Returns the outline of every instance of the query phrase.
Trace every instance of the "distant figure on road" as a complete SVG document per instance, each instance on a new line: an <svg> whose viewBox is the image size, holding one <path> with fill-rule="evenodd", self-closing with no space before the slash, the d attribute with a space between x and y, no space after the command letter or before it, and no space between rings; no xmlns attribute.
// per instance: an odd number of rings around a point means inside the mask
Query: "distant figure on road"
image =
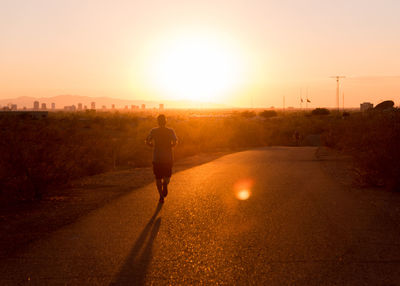
<svg viewBox="0 0 400 286"><path fill-rule="evenodd" d="M295 130L294 135L293 133L293 138L295 142L295 145L298 146L300 145L300 134L298 130Z"/></svg>
<svg viewBox="0 0 400 286"><path fill-rule="evenodd" d="M162 114L157 117L159 127L152 129L146 139L145 143L150 147L154 147L153 154L153 172L155 176L157 188L160 195L160 202L163 203L165 198L168 193L168 186L172 172L173 158L173 153L172 149L177 143L177 138L173 129L166 127L166 116Z"/></svg>

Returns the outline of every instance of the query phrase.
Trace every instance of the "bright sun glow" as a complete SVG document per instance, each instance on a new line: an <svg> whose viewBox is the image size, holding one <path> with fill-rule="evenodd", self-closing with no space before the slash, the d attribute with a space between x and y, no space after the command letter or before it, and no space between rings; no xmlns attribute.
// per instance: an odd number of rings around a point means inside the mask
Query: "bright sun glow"
<svg viewBox="0 0 400 286"><path fill-rule="evenodd" d="M222 101L227 95L238 87L242 78L243 66L240 54L232 44L225 43L222 39L208 35L181 35L178 37L172 37L164 40L159 43L157 48L150 56L152 60L149 66L148 80L159 92L168 96L169 98L199 101Z"/></svg>

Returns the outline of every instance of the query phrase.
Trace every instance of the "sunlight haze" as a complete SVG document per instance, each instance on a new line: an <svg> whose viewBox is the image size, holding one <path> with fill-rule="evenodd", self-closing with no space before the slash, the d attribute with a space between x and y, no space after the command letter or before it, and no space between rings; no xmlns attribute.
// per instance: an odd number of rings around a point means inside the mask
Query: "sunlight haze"
<svg viewBox="0 0 400 286"><path fill-rule="evenodd" d="M150 100L160 102L171 100L186 100L223 103L228 106L247 107L282 107L283 96L287 106L299 107L299 96L311 99L310 106L334 107L336 83L330 76L343 75L347 77L341 84L346 106L358 107L360 102L369 101L375 104L382 100L391 99L398 105L400 98L400 17L400 1L381 1L230 1L226 0L180 1L98 1L2 0L0 4L0 29L2 37L0 48L0 99L23 96L48 97L64 94L87 96L101 96L137 100Z"/></svg>
<svg viewBox="0 0 400 286"><path fill-rule="evenodd" d="M245 72L246 68L244 64L245 53L240 51L236 43L225 41L224 34L216 35L213 31L199 32L194 30L176 35L171 34L157 41L153 41L153 46L148 48L145 52L143 68L146 72L146 85L148 89L154 89L156 93L163 94L173 99L187 99L197 101L216 101L229 100L229 93L235 91L246 78L248 76Z"/></svg>

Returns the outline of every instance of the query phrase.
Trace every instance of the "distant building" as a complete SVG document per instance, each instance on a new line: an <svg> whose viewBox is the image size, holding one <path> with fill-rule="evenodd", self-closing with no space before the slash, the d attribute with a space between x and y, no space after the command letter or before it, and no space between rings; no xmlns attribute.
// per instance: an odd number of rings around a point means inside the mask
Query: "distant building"
<svg viewBox="0 0 400 286"><path fill-rule="evenodd" d="M115 108L115 103L114 105L113 103L111 108L114 110Z"/></svg>
<svg viewBox="0 0 400 286"><path fill-rule="evenodd" d="M164 110L164 104L159 104L159 109L160 111Z"/></svg>
<svg viewBox="0 0 400 286"><path fill-rule="evenodd" d="M125 110L128 110L128 105L126 105L125 108Z"/></svg>
<svg viewBox="0 0 400 286"><path fill-rule="evenodd" d="M64 106L64 110L67 111L76 111L76 106L74 105L70 106Z"/></svg>
<svg viewBox="0 0 400 286"><path fill-rule="evenodd" d="M102 107L102 110L106 110L107 108L104 104Z"/></svg>
<svg viewBox="0 0 400 286"><path fill-rule="evenodd" d="M47 109L46 104L47 103L42 103L41 105L41 109L44 110L46 110Z"/></svg>
<svg viewBox="0 0 400 286"><path fill-rule="evenodd" d="M84 105L83 109L86 110L87 110L87 105Z"/></svg>
<svg viewBox="0 0 400 286"><path fill-rule="evenodd" d="M365 103L361 103L360 106L360 111L364 112L365 111L370 110L368 109L373 109L373 104L369 102L363 102Z"/></svg>
<svg viewBox="0 0 400 286"><path fill-rule="evenodd" d="M78 108L77 106L78 111L81 111L83 107L82 103L78 103Z"/></svg>
<svg viewBox="0 0 400 286"><path fill-rule="evenodd" d="M96 109L95 106L95 102L91 102L91 108L92 110Z"/></svg>
<svg viewBox="0 0 400 286"><path fill-rule="evenodd" d="M34 101L33 105L33 109L35 110L39 110L39 102L38 101Z"/></svg>
<svg viewBox="0 0 400 286"><path fill-rule="evenodd" d="M11 103L10 108L12 111L16 111L17 109L17 104L12 104Z"/></svg>
<svg viewBox="0 0 400 286"><path fill-rule="evenodd" d="M54 110L55 110L55 103L51 103L51 109Z"/></svg>
<svg viewBox="0 0 400 286"><path fill-rule="evenodd" d="M145 110L146 109L146 105L144 104L142 104L141 107L142 110Z"/></svg>

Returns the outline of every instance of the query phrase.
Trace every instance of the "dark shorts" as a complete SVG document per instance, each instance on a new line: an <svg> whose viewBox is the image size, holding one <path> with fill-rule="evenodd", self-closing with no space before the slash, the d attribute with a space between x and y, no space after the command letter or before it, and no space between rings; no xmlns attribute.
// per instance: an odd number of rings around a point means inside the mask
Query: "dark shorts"
<svg viewBox="0 0 400 286"><path fill-rule="evenodd" d="M172 171L172 164L170 163L163 163L153 162L153 172L156 178L156 179L160 179L164 177L171 177Z"/></svg>

